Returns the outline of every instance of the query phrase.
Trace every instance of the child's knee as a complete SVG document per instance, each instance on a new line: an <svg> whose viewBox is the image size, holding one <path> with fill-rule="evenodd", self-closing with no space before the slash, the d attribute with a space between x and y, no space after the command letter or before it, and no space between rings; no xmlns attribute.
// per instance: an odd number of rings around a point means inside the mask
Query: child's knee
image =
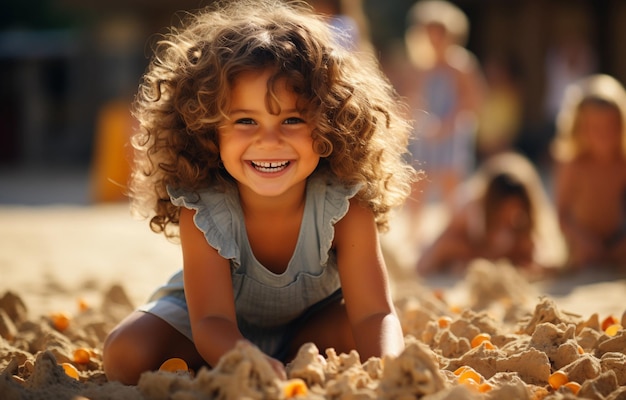
<svg viewBox="0 0 626 400"><path fill-rule="evenodd" d="M125 384L136 384L142 372L148 369L146 362L146 349L143 348L141 341L136 339L130 332L126 332L123 328L118 327L107 336L103 346L103 368L106 376L109 381L118 381Z"/></svg>

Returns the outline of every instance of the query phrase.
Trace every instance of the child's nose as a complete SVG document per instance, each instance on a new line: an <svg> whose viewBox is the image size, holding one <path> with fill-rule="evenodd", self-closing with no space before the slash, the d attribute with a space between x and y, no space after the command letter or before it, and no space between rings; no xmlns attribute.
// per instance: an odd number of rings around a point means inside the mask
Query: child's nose
<svg viewBox="0 0 626 400"><path fill-rule="evenodd" d="M264 127L259 130L257 139L258 143L267 146L277 145L281 142L281 138L280 129L275 127Z"/></svg>

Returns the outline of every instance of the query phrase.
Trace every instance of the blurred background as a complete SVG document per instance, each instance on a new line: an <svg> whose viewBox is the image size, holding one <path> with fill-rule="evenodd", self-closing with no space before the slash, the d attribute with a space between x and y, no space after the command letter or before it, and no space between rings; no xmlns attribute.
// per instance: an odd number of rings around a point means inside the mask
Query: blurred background
<svg viewBox="0 0 626 400"><path fill-rule="evenodd" d="M4 3L0 21L0 203L31 205L58 203L79 204L122 200L128 159L123 144L132 130L129 106L141 75L147 66L151 43L171 25L177 25L181 12L194 10L207 5L211 0L10 0ZM494 87L504 80L515 89L520 112L512 128L512 146L529 157L542 170L550 165L548 146L554 134L554 119L565 85L582 76L597 72L608 73L624 83L626 79L626 54L623 50L623 41L626 36L626 0L453 0L470 18L470 30L467 48L476 55L484 71L487 82ZM358 9L365 22L365 33L386 71L392 76L395 63L403 57L403 44L407 10L414 4L414 0L344 0L350 10Z"/></svg>

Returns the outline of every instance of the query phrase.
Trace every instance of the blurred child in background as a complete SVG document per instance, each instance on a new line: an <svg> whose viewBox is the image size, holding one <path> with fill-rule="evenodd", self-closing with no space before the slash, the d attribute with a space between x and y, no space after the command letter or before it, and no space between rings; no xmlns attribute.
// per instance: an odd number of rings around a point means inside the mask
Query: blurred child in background
<svg viewBox="0 0 626 400"><path fill-rule="evenodd" d="M545 267L558 267L563 263L564 247L559 235L557 220L537 172L528 159L516 153L508 152L489 158L459 191L461 202L453 212L450 220L441 233L421 254L417 268L419 274L423 275L434 272L463 271L471 261L480 258L493 261L508 260L512 265L524 269L531 276L535 276Z"/></svg>
<svg viewBox="0 0 626 400"><path fill-rule="evenodd" d="M415 136L410 148L416 168L426 171L427 178L416 183L412 195L407 204L412 226L419 220L419 214L425 202L433 192L450 207L456 188L474 167L475 137L478 114L482 106L485 89L485 84L478 62L473 54L463 47L469 31L469 22L462 10L447 1L439 0L423 0L416 3L409 12L409 24L405 38L410 67L402 78L403 84L399 89L410 103L416 123Z"/></svg>
<svg viewBox="0 0 626 400"><path fill-rule="evenodd" d="M362 0L308 0L316 12L326 17L333 30L340 45L351 51L359 51L373 53L374 50L370 38L369 22L366 14L364 10Z"/></svg>
<svg viewBox="0 0 626 400"><path fill-rule="evenodd" d="M568 88L557 121L557 134L553 147L557 170L555 182L555 194L560 225L567 242L570 256L567 264L574 268L608 265L626 267L626 91L616 79L607 75L597 74L580 80Z"/></svg>

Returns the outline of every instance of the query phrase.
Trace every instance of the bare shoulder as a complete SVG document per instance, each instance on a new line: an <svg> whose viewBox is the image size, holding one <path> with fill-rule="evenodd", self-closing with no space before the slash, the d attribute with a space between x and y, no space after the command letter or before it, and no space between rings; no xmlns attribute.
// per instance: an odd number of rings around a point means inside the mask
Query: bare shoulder
<svg viewBox="0 0 626 400"><path fill-rule="evenodd" d="M373 212L369 207L355 199L351 199L348 211L344 217L335 224L335 245L343 243L354 243L361 240L372 239L377 236L377 230Z"/></svg>
<svg viewBox="0 0 626 400"><path fill-rule="evenodd" d="M345 216L339 221L338 221L337 225L343 224L347 224L374 223L374 214L372 210L366 205L356 199L352 198L349 202L349 208Z"/></svg>

